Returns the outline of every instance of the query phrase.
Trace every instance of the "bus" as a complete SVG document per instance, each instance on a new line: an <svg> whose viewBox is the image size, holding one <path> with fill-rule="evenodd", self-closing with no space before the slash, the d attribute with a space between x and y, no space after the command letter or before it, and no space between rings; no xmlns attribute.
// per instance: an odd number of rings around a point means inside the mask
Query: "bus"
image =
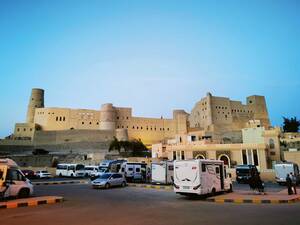
<svg viewBox="0 0 300 225"><path fill-rule="evenodd" d="M58 164L56 170L56 176L65 177L84 177L85 173L85 166L82 164L68 164L64 163L66 164Z"/></svg>

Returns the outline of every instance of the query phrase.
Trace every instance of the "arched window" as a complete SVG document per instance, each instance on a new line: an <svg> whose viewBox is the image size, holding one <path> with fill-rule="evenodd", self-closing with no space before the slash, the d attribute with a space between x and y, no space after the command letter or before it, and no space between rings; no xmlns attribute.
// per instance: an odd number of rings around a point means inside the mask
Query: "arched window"
<svg viewBox="0 0 300 225"><path fill-rule="evenodd" d="M223 154L219 156L219 160L221 160L225 163L223 164L229 167L230 167L230 158L225 154Z"/></svg>
<svg viewBox="0 0 300 225"><path fill-rule="evenodd" d="M269 139L269 145L270 149L274 149L275 147L275 143L273 139Z"/></svg>
<svg viewBox="0 0 300 225"><path fill-rule="evenodd" d="M195 159L205 159L205 157L201 154L197 154L199 155L196 155Z"/></svg>

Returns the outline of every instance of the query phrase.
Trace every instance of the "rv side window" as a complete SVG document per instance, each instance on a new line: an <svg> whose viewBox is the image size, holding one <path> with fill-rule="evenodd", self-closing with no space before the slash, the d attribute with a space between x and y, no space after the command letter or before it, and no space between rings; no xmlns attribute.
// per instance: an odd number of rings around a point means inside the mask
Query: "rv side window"
<svg viewBox="0 0 300 225"><path fill-rule="evenodd" d="M202 171L203 172L207 171L206 170L206 165L204 164L201 165Z"/></svg>
<svg viewBox="0 0 300 225"><path fill-rule="evenodd" d="M226 167L224 165L224 177L227 178L227 176Z"/></svg>
<svg viewBox="0 0 300 225"><path fill-rule="evenodd" d="M136 168L136 172L140 172L140 168Z"/></svg>
<svg viewBox="0 0 300 225"><path fill-rule="evenodd" d="M216 170L216 174L219 174L220 172L219 167L216 167L215 170Z"/></svg>
<svg viewBox="0 0 300 225"><path fill-rule="evenodd" d="M174 170L174 166L173 165L169 165L168 168L168 170Z"/></svg>
<svg viewBox="0 0 300 225"><path fill-rule="evenodd" d="M133 171L133 168L131 166L129 169L128 167L128 171Z"/></svg>
<svg viewBox="0 0 300 225"><path fill-rule="evenodd" d="M125 170L125 168L123 166L121 170L123 173Z"/></svg>

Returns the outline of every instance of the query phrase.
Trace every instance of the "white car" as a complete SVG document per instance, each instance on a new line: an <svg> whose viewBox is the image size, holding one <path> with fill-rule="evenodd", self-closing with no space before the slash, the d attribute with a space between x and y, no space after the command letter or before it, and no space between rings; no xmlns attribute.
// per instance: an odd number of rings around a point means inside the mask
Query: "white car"
<svg viewBox="0 0 300 225"><path fill-rule="evenodd" d="M94 179L101 176L102 175L109 172L109 168L107 167L99 167L98 170L95 170L90 173L91 180L92 179Z"/></svg>
<svg viewBox="0 0 300 225"><path fill-rule="evenodd" d="M35 173L37 178L51 178L52 177L51 173L47 172L49 171L43 170L39 170L41 171L36 171L36 173Z"/></svg>

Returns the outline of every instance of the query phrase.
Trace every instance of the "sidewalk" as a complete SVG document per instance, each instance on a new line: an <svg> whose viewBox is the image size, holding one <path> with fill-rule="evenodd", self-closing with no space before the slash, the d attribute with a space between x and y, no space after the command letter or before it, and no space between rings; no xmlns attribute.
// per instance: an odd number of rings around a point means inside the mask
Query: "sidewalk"
<svg viewBox="0 0 300 225"><path fill-rule="evenodd" d="M44 196L42 197L35 197L20 199L11 200L3 201L0 202L0 209L5 209L23 207L27 207L40 205L45 204L53 204L61 202L63 202L63 197L57 196Z"/></svg>
<svg viewBox="0 0 300 225"><path fill-rule="evenodd" d="M294 203L300 201L300 189L297 189L297 195L288 195L287 190L283 190L278 192L268 192L267 191L265 195L259 194L257 194L251 191L235 191L232 193L223 194L221 195L208 198L207 201L209 201L219 203L244 203L265 204L271 204L290 203Z"/></svg>

